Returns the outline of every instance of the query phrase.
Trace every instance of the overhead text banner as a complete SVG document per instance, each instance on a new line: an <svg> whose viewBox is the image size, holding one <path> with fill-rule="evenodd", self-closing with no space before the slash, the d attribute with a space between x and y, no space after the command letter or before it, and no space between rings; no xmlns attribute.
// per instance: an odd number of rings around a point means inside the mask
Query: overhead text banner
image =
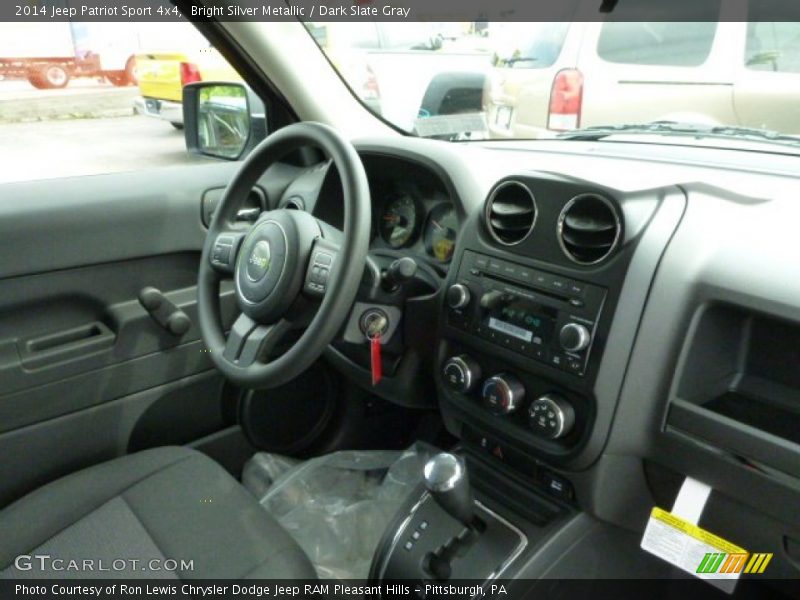
<svg viewBox="0 0 800 600"><path fill-rule="evenodd" d="M611 20L616 21L800 21L800 2L794 0L627 0L325 0L3 0L0 4L0 21L8 22L55 21L176 21L180 20L207 21L376 21L485 22L490 21L530 22Z"/></svg>

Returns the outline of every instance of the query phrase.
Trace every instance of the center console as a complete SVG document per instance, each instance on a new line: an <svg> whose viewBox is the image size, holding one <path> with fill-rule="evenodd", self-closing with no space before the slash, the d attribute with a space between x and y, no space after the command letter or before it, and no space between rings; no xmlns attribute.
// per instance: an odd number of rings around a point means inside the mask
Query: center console
<svg viewBox="0 0 800 600"><path fill-rule="evenodd" d="M492 189L482 211L475 211L463 226L442 302L438 356L438 386L441 410L449 430L459 437L467 450L501 462L522 475L528 484L562 500L575 501L575 493L567 472L592 462L603 443L589 445L600 413L606 427L613 413L614 395L598 396L597 384L622 292L635 250L658 207L658 196L638 197L549 174L528 175L503 179ZM637 293L642 301L647 288L644 282ZM630 352L630 347L616 346L614 353ZM625 315L629 323L639 316Z"/></svg>
<svg viewBox="0 0 800 600"><path fill-rule="evenodd" d="M440 582L475 579L485 582L500 577L527 546L527 537L521 530L483 504L474 499L464 458L450 453L441 453L429 459L424 468L425 491L419 496L413 495L413 504L399 515L399 522L389 529L389 534L375 557L372 578L379 581L416 580L423 582Z"/></svg>
<svg viewBox="0 0 800 600"><path fill-rule="evenodd" d="M622 573L634 572L644 577L665 578L664 564L653 558L647 565L647 554L641 551L635 534L604 524L562 502L554 501L531 490L519 487L512 477L506 477L505 467L497 469L468 452L434 454L425 464L423 484L411 494L383 535L372 561L368 580L379 590L371 597L416 597L422 600L437 598L520 597L553 596L570 597L575 590L563 589L558 593L552 588L553 578L574 578L574 564L583 565L586 577L607 577L610 569ZM503 501L496 500L498 490L507 495ZM597 556L598 546L608 551Z"/></svg>
<svg viewBox="0 0 800 600"><path fill-rule="evenodd" d="M440 409L448 430L460 440L459 455L473 476L474 499L463 492L461 476L430 477L426 467L426 484L400 513L380 546L371 577L377 581L455 582L463 580L524 579L547 570L552 562L542 548L571 548L593 520L583 509L592 483L588 469L599 457L609 431L625 371L657 262L679 219L684 197L670 189L633 193L607 189L554 174L530 173L498 181L480 211L472 211L461 229L440 306L437 346L436 382ZM623 545L638 557L638 539L626 539ZM444 490L436 486L444 481L451 487Z"/></svg>

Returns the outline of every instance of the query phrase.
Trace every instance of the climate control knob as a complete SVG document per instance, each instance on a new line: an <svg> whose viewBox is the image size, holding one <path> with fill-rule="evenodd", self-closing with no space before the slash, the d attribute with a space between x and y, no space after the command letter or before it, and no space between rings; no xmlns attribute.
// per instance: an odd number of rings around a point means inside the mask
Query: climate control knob
<svg viewBox="0 0 800 600"><path fill-rule="evenodd" d="M571 322L564 325L561 329L559 335L559 342L564 350L570 352L579 352L588 347L591 341L591 334L587 327L578 323Z"/></svg>
<svg viewBox="0 0 800 600"><path fill-rule="evenodd" d="M555 394L546 394L535 400L530 406L528 412L530 425L535 432L545 438L556 439L563 437L570 432L575 422L575 412L571 404L562 396Z"/></svg>
<svg viewBox="0 0 800 600"><path fill-rule="evenodd" d="M456 392L464 394L472 391L479 380L481 376L481 369L479 364L474 360L468 356L462 354L448 359L444 364L442 368L442 375L446 385Z"/></svg>
<svg viewBox="0 0 800 600"><path fill-rule="evenodd" d="M469 305L471 298L470 290L466 285L458 283L451 286L447 291L446 298L448 306L454 309L458 309L463 308Z"/></svg>
<svg viewBox="0 0 800 600"><path fill-rule="evenodd" d="M512 413L523 401L525 394L525 389L523 383L513 375L502 373L489 378L484 383L482 389L482 396L484 404L490 412L500 415Z"/></svg>

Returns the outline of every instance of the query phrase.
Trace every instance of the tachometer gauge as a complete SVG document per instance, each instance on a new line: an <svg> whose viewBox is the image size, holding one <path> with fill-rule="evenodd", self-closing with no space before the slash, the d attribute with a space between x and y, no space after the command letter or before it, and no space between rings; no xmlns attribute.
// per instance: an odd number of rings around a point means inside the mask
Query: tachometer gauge
<svg viewBox="0 0 800 600"><path fill-rule="evenodd" d="M430 255L442 262L448 262L452 257L455 246L458 227L458 222L454 207L448 203L442 203L433 208L428 216L424 233L424 239L426 250Z"/></svg>
<svg viewBox="0 0 800 600"><path fill-rule="evenodd" d="M393 248L400 248L408 244L412 239L417 228L417 208L414 200L409 194L402 194L388 204L380 218L379 231L382 239Z"/></svg>

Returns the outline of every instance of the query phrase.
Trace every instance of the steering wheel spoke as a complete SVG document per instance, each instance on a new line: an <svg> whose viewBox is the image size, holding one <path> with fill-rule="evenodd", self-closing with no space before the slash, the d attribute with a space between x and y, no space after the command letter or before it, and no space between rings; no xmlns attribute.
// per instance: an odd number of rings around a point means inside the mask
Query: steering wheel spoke
<svg viewBox="0 0 800 600"><path fill-rule="evenodd" d="M292 327L291 322L286 319L281 319L274 324L264 325L258 323L245 314L241 314L234 323L228 336L222 356L231 363L239 367L246 368L257 362L265 362L270 353Z"/></svg>
<svg viewBox="0 0 800 600"><path fill-rule="evenodd" d="M303 293L308 297L315 299L319 299L323 297L329 285L332 271L339 254L339 245L331 240L324 238L317 238L312 248L303 286Z"/></svg>
<svg viewBox="0 0 800 600"><path fill-rule="evenodd" d="M232 275L235 269L237 255L246 233L241 231L235 231L231 230L221 232L217 234L209 254L209 261L213 269L221 274Z"/></svg>

